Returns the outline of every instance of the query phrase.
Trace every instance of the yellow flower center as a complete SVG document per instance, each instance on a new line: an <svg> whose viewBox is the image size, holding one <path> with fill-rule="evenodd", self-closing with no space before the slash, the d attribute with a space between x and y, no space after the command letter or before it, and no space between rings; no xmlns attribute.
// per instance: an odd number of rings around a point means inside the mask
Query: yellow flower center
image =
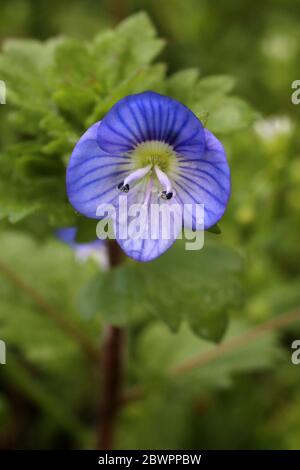
<svg viewBox="0 0 300 470"><path fill-rule="evenodd" d="M139 143L131 153L133 160L135 168L141 168L150 165L153 167L156 165L163 171L167 173L175 167L177 162L176 153L172 146L164 142L155 140Z"/></svg>

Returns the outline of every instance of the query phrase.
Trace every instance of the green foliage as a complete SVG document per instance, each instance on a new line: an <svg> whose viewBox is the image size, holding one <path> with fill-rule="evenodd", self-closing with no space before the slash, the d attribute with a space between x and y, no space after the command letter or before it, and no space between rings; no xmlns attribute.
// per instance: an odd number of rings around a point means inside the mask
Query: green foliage
<svg viewBox="0 0 300 470"><path fill-rule="evenodd" d="M201 387L201 394L216 387L229 387L236 373L272 368L273 361L278 361L280 354L274 333L264 335L251 343L243 345L228 352L224 352L213 360L207 360L207 363L194 368L174 378L183 388L188 381L190 393L198 393ZM144 381L146 380L150 386L152 378L159 374L163 376L174 367L194 357L203 357L214 350L214 346L205 341L201 340L184 326L176 335L172 334L165 328L154 325L141 335L138 345L139 360L144 364L144 368L139 371ZM240 336L252 327L246 322L233 320L224 338L229 343L235 338ZM150 350L152 351L151 357L146 352Z"/></svg>
<svg viewBox="0 0 300 470"><path fill-rule="evenodd" d="M84 315L89 317L99 312L105 320L118 324L122 324L151 315L164 321L173 332L177 331L182 321L186 320L196 334L208 340L219 341L222 337L226 328L228 312L241 305L241 289L240 280L243 263L240 256L233 250L213 244L207 243L202 251L185 251L182 243L178 242L164 256L148 264L131 263L109 271L97 274L83 289L80 296L79 305Z"/></svg>
<svg viewBox="0 0 300 470"><path fill-rule="evenodd" d="M90 123L100 119L109 108L119 99L127 94L158 86L164 75L164 67L159 64L151 65L152 61L162 48L164 42L157 38L153 27L146 15L140 14L122 23L113 31L104 32L89 43L66 38L41 42L30 40L15 40L7 41L0 57L0 76L6 81L8 91L9 123L15 130L15 138L17 142L6 148L1 156L1 179L5 184L1 186L2 202L1 217L8 217L11 222L15 222L37 211L46 215L50 224L59 225L74 223L74 216L66 200L65 187L65 167L73 147L80 136Z"/></svg>
<svg viewBox="0 0 300 470"><path fill-rule="evenodd" d="M181 71L170 77L167 82L167 92L176 98L185 102L205 124L210 130L217 133L224 134L241 129L253 122L257 116L253 109L244 101L239 98L229 95L234 87L235 83L232 77L228 76L213 76L198 79L198 75L196 70L191 69L186 71Z"/></svg>
<svg viewBox="0 0 300 470"><path fill-rule="evenodd" d="M15 233L10 231L0 237L2 249L0 264L0 338L7 343L7 366L1 368L1 380L5 380L13 390L17 390L25 396L27 400L41 410L40 428L50 430L50 437L55 428L68 434L76 440L81 439L85 430L85 424L80 422L76 413L80 413L87 398L91 393L88 386L88 376L92 374L91 365L84 353L81 342L71 331L75 329L85 335L92 346L96 347L100 325L98 318L88 321L84 320L78 315L74 303L80 284L86 280L94 269L93 265L80 266L75 262L72 250L60 243L52 241L45 245L40 245L27 236ZM42 437L37 428L24 440L23 445L32 437L39 443ZM58 319L49 314L43 306L45 303L56 312ZM36 302L32 289L42 300L42 305ZM22 283L16 285L11 276L16 276ZM9 268L10 274L3 270L3 263ZM67 326L63 329L59 316ZM4 412L0 402L0 414Z"/></svg>
<svg viewBox="0 0 300 470"><path fill-rule="evenodd" d="M128 403L117 422L117 448L164 448L299 449L299 369L290 362L290 342L299 336L299 321L276 334L264 334L256 341L223 354L184 374L170 375L170 369L193 357L202 358L215 351L216 346L199 337L200 329L208 327L209 338L217 340L223 331L229 310L235 311L223 341L238 337L252 325L299 306L300 220L299 131L293 120L299 119L299 107L290 104L290 86L300 70L299 5L293 0L271 0L263 9L249 0L242 1L237 11L236 1L220 0L217 7L209 0L177 0L156 2L149 0L123 2L123 12L119 2L91 0L90 9L85 2L70 0L48 2L46 16L42 0L2 0L0 20L1 35L0 79L7 81L7 105L0 107L0 214L2 229L10 231L0 236L2 262L42 296L60 316L85 335L93 347L98 344L103 320L127 325L125 388L134 385L142 386L146 395L140 400ZM179 243L159 260L144 267L130 263L109 273L95 275L95 264L77 265L69 248L53 241L33 242L33 236L53 238L52 226L75 225L79 228L78 241L87 241L93 233L89 221L74 213L65 196L65 168L74 145L87 127L101 118L118 99L147 88L171 95L190 106L208 128L222 137L230 162L233 186L230 204L222 223L222 236L210 235L216 244L223 242L246 254L243 278L245 302L240 307L240 261L236 253L217 245L206 247L199 253L184 253ZM77 340L41 309L31 297L0 272L0 339L5 339L8 347L8 364L0 370L0 448L93 447L96 413L101 392L97 371ZM159 33L167 39L162 58L168 67L157 58L164 45L145 13L134 15L112 30L103 30L104 25L116 23L116 18L141 8L150 12ZM263 127L247 128L256 116L251 107L235 95L246 97L266 116ZM53 40L8 40L4 37L42 37L62 36ZM271 114L281 115L290 125L274 124ZM30 235L22 235L11 230L11 224ZM76 301L83 284L79 305L84 317L80 316Z"/></svg>
<svg viewBox="0 0 300 470"><path fill-rule="evenodd" d="M282 357L274 334L270 333L263 336L253 343L245 344L228 352L222 352L218 357L181 374L169 374L173 367L186 362L192 358L205 358L215 347L198 338L187 327L182 327L177 334L173 334L164 326L155 324L142 333L139 338L135 355L136 366L134 370L139 382L144 385L146 392L145 401L130 404L128 408L123 413L123 425L120 430L119 441L123 447L128 448L135 446L139 448L177 448L185 442L190 433L189 429L193 422L202 423L205 418L205 413L212 412L214 405L212 393L224 393L227 389L232 396L233 385L237 385L239 379L243 383L252 371L264 373L273 369L274 364L282 363ZM229 342L243 334L251 326L241 321L233 321L224 340ZM219 448L218 443L209 439L206 445L212 448ZM199 444L196 434L194 448ZM220 434L222 435L222 425L219 421ZM241 420L240 414L237 423Z"/></svg>
<svg viewBox="0 0 300 470"><path fill-rule="evenodd" d="M78 227L77 242L84 242L94 237L93 224L76 215L67 201L65 191L65 168L73 146L86 127L101 118L117 100L128 94L153 89L175 97L192 107L200 117L206 116L214 131L227 132L251 122L253 115L243 101L229 95L234 87L234 80L224 76L200 78L197 71L189 69L167 77L165 64L153 63L165 43L159 38L147 15L140 13L124 21L113 30L104 31L88 42L75 39L61 38L44 42L19 40L7 41L0 57L0 73L7 82L10 126L14 128L16 141L3 150L1 176L4 183L1 216L32 232L38 227L37 234L46 233L50 226L74 225ZM128 265L112 272L98 275L85 287L80 299L81 310L88 316L100 312L106 320L117 324L129 322L130 315L134 318L150 315L162 318L175 332L184 318L199 336L218 341L226 329L228 311L239 303L237 280L239 269L236 255L216 248L207 248L199 255L186 255L178 249L174 250L162 260L145 267ZM29 217L34 223L26 223L25 218ZM214 227L214 233L220 233L219 227Z"/></svg>
<svg viewBox="0 0 300 470"><path fill-rule="evenodd" d="M10 222L17 222L34 213L46 215L46 224L56 226L77 223L77 219L68 204L65 192L65 168L73 147L80 136L89 125L101 119L116 101L129 94L151 89L169 94L191 106L200 117L209 116L208 124L213 131L227 132L237 129L253 120L253 114L243 101L227 96L233 86L232 80L227 77L198 78L197 72L193 70L182 71L166 79L166 65L153 62L164 47L164 41L158 38L155 29L146 14L140 13L127 19L114 29L102 32L89 42L66 38L53 39L42 42L31 40L10 40L5 43L0 58L0 75L7 83L7 125L14 130L14 141L2 150L0 176L3 183L1 187L1 218L8 218Z"/></svg>
<svg viewBox="0 0 300 470"><path fill-rule="evenodd" d="M215 226L210 227L207 231L211 233L217 234L221 234L221 230L218 224L213 225Z"/></svg>
<svg viewBox="0 0 300 470"><path fill-rule="evenodd" d="M92 322L83 321L77 313L74 303L80 284L85 281L93 270L91 265L81 266L76 263L71 249L58 242L52 242L44 246L23 235L9 232L1 236L2 253L1 261L8 265L12 271L18 275L53 307L58 314L71 323L76 323L81 330L86 331L86 335L92 335L95 323L99 328L99 319L95 318ZM57 369L57 364L61 361L73 360L75 354L78 354L78 345L67 332L61 330L61 326L38 305L27 291L22 288L16 291L16 286L11 282L9 277L5 279L2 272L1 283L0 337L6 340L11 347L17 347L21 352L24 358L45 368L52 368Z"/></svg>

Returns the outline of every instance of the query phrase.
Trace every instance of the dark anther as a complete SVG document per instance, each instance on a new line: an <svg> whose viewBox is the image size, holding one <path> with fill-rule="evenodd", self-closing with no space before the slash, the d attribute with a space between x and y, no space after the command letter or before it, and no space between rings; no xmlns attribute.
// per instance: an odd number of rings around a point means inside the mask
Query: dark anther
<svg viewBox="0 0 300 470"><path fill-rule="evenodd" d="M130 189L128 184L124 185L124 182L121 182L118 186L118 188L121 192L128 193L129 189Z"/></svg>
<svg viewBox="0 0 300 470"><path fill-rule="evenodd" d="M161 195L162 199L169 200L172 198L173 194L172 192L162 191Z"/></svg>

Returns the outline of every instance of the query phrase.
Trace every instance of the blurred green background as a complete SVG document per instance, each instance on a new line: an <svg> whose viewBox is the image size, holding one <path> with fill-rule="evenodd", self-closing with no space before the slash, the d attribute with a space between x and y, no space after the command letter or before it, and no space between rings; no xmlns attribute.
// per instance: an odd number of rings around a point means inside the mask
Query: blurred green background
<svg viewBox="0 0 300 470"><path fill-rule="evenodd" d="M216 3L208 0L109 0L66 1L26 0L1 0L0 45L8 38L28 38L45 39L59 35L89 40L105 28L114 26L128 16L142 10L148 13L161 37L167 41L159 59L168 64L168 74L184 68L198 68L201 75L230 74L236 81L236 92L258 111L254 124L224 137L232 171L232 197L222 224L222 243L239 250L245 261L243 305L234 310L225 340L281 314L300 308L300 159L299 107L291 103L291 83L299 77L300 47L300 3L293 0L267 0L263 2L223 0ZM50 237L41 241L4 221L1 227L0 284L0 338L7 342L7 365L0 367L0 449L90 448L94 446L100 378L95 363L95 349L100 342L101 318L81 314L75 301L81 285L96 270L92 262L82 265L77 263L70 249ZM299 321L275 332L267 332L250 344L239 347L192 371L166 380L165 371L185 358L214 349L214 345L198 338L184 326L174 335L160 322L150 321L141 314L143 321L137 321L129 331L126 374L128 386L140 383L148 392L144 398L124 404L117 423L115 448L218 449L300 449L300 366L291 364L291 342L300 337ZM10 139L10 127L0 122L1 149ZM44 301L55 310L46 316ZM36 300L28 286L40 293ZM0 110L0 119L5 113L3 105Z"/></svg>

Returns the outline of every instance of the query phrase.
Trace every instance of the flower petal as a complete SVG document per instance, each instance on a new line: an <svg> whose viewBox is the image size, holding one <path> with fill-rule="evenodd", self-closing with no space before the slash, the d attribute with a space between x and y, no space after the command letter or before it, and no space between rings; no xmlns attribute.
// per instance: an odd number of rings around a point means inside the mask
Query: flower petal
<svg viewBox="0 0 300 470"><path fill-rule="evenodd" d="M97 134L100 123L100 121L89 128L82 136L73 150L67 170L66 182L68 198L75 209L82 214L91 218L96 218L97 207L101 204L105 204L112 203L119 194L117 187L133 167L128 156L122 155L110 155L104 152L100 148L97 141Z"/></svg>
<svg viewBox="0 0 300 470"><path fill-rule="evenodd" d="M158 191L154 187L149 195L149 180L144 180L138 184L125 196L128 212L119 206L114 224L114 228L117 241L128 256L138 261L144 262L153 260L169 249L178 237L182 228L182 217L181 206L173 204L158 197ZM118 217L121 211L121 218Z"/></svg>
<svg viewBox="0 0 300 470"><path fill-rule="evenodd" d="M78 231L77 227L64 227L56 230L56 235L59 240L67 244L75 249L83 249L90 250L99 248L104 246L104 241L97 238L93 240L86 242L76 242L76 236ZM96 224L95 226L95 237L96 235Z"/></svg>
<svg viewBox="0 0 300 470"><path fill-rule="evenodd" d="M56 230L56 234L57 238L65 243L66 243L72 246L75 241L75 239L77 231L76 227L67 227L63 228L60 228Z"/></svg>
<svg viewBox="0 0 300 470"><path fill-rule="evenodd" d="M114 105L102 121L98 129L98 142L101 148L106 152L116 154L127 152L133 149L139 143L151 140L156 140L165 142L173 146L177 152L193 156L196 151L198 155L203 154L205 142L204 129L201 123L195 115L185 106L179 102L173 99L148 90L147 92L129 96L124 98Z"/></svg>
<svg viewBox="0 0 300 470"><path fill-rule="evenodd" d="M195 208L197 204L204 204L204 228L207 229L216 224L224 214L230 195L230 172L224 148L217 138L209 131L205 129L206 148L203 155L194 155L191 159L191 155L182 154L179 158L179 163L177 171L173 178L173 187L176 192L176 200L182 204L189 204L191 208L184 218L184 225L188 228L197 229L197 223L195 215Z"/></svg>

